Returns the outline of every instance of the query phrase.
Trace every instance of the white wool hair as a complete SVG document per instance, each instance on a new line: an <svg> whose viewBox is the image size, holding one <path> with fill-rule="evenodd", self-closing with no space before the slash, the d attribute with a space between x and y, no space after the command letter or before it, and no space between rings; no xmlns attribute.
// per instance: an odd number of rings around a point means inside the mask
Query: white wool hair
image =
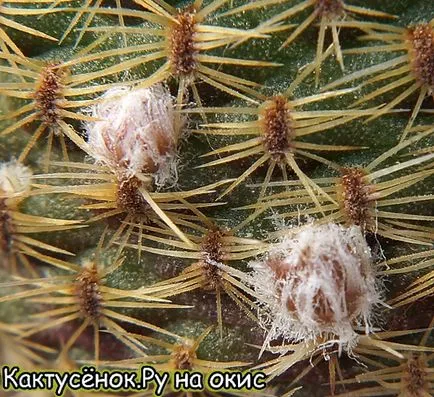
<svg viewBox="0 0 434 397"><path fill-rule="evenodd" d="M170 183L175 183L177 178L177 147L180 135L181 126L175 127L174 99L166 88L161 85L156 85L150 88L136 89L124 86L111 88L101 96L102 101L90 109L91 116L101 120L87 123L86 126L91 154L98 163L106 165L116 173L125 174L130 177L142 174L150 164L154 164L157 171L153 172L154 181L158 187ZM169 148L163 153L158 149L163 140Z"/></svg>
<svg viewBox="0 0 434 397"><path fill-rule="evenodd" d="M282 338L294 342L315 340L320 337L325 339L327 345L337 343L340 349L350 352L357 343L358 335L354 328L363 325L367 334L371 332L371 319L374 307L381 303L380 283L376 281L373 269L370 249L359 227L355 226L348 228L330 223L322 225L308 225L292 238L286 238L274 246L264 258L248 263L252 269L251 282L259 298L259 303L262 309L266 308L268 314L261 317L261 325L268 330L267 344L273 340ZM316 313L319 290L333 315L333 321L328 322L320 321ZM275 274L267 264L267 258L281 258L281 267L287 270L286 277L276 280ZM354 309L349 313L346 298L347 291L356 292L357 298ZM288 310L288 298L295 307L293 311ZM336 272L340 273L341 283L337 282Z"/></svg>
<svg viewBox="0 0 434 397"><path fill-rule="evenodd" d="M10 196L24 194L30 190L32 174L31 170L27 167L18 162L13 160L9 162L0 164L0 195Z"/></svg>

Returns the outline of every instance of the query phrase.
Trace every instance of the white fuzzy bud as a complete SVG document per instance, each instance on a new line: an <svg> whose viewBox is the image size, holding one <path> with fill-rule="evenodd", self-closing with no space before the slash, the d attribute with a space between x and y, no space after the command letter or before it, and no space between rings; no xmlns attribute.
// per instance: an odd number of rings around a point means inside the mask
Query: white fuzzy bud
<svg viewBox="0 0 434 397"><path fill-rule="evenodd" d="M287 238L272 248L265 257L249 264L252 269L252 283L263 306L268 312L267 316L261 317L262 325L269 330L267 342L281 337L292 342L316 340L320 336L331 343L337 342L340 347L350 351L357 341L358 336L354 328L363 324L366 332L370 333L370 320L374 306L380 302L380 293L372 267L371 253L359 227L354 226L349 228L330 223L318 226L310 225L304 228L296 235L291 238Z"/></svg>
<svg viewBox="0 0 434 397"><path fill-rule="evenodd" d="M152 174L155 184L159 186L176 181L177 149L181 126L175 122L174 99L163 85L157 85L150 88L135 89L128 87L118 87L110 89L101 97L102 101L90 109L91 117L101 120L87 123L88 142L91 149L91 154L99 163L107 166L118 174L122 174L128 178L142 174Z"/></svg>
<svg viewBox="0 0 434 397"><path fill-rule="evenodd" d="M0 198L4 196L6 198L14 196L19 196L25 194L30 191L32 174L31 170L27 167L15 161L0 164Z"/></svg>

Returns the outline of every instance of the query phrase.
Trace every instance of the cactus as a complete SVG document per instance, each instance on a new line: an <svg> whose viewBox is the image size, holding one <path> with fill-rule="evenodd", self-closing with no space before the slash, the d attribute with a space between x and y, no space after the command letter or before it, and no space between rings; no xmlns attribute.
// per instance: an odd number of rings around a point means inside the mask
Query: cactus
<svg viewBox="0 0 434 397"><path fill-rule="evenodd" d="M434 3L423 0L262 0L170 2L159 0L0 0L0 364L33 371L50 370L71 371L88 364L103 369L137 369L147 364L159 371L264 371L267 385L266 390L172 391L168 385L163 395L196 396L327 396L427 396L434 393L432 336L434 271L433 180ZM135 395L151 396L156 390L152 388ZM102 395L120 395L118 391L106 389Z"/></svg>

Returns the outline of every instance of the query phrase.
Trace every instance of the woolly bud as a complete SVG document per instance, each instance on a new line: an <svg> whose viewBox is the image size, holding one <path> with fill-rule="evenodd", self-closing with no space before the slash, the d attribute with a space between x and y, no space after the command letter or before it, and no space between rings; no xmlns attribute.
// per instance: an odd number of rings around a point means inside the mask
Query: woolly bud
<svg viewBox="0 0 434 397"><path fill-rule="evenodd" d="M118 87L110 89L101 97L102 101L90 109L92 117L101 120L87 123L88 142L91 148L92 155L98 162L111 168L115 172L127 177L132 177L141 174L152 174L155 183L160 186L176 179L176 166L177 160L176 153L180 132L180 128L175 121L174 101L167 89L160 85L149 88L137 89L126 87Z"/></svg>
<svg viewBox="0 0 434 397"><path fill-rule="evenodd" d="M349 351L358 339L353 327L364 323L366 332L370 332L369 322L374 304L380 301L379 293L371 264L370 250L358 226L347 228L330 223L321 226L309 225L292 238L287 238L273 248L262 260L251 262L253 285L264 306L268 307L269 315L262 319L263 326L269 328L268 341L281 337L292 341L313 340L319 337L323 337L332 342L337 342Z"/></svg>
<svg viewBox="0 0 434 397"><path fill-rule="evenodd" d="M15 161L0 164L0 198L3 196L7 198L12 196L21 195L27 193L30 189L32 173L29 168Z"/></svg>

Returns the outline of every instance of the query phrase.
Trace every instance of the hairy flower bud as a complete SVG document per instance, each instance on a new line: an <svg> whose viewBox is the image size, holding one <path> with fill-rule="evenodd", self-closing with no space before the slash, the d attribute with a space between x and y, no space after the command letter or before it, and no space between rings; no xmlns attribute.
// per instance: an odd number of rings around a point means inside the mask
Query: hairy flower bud
<svg viewBox="0 0 434 397"><path fill-rule="evenodd" d="M91 148L92 155L98 162L111 168L114 172L122 174L128 178L142 174L152 174L155 183L159 186L176 180L177 148L180 135L180 125L177 125L174 109L174 101L168 90L160 85L149 88L136 89L128 87L119 87L110 89L101 97L102 101L94 106L91 110L91 116L100 120L87 123L88 142Z"/></svg>
<svg viewBox="0 0 434 397"><path fill-rule="evenodd" d="M325 225L304 227L297 235L287 238L270 250L265 258L249 263L253 269L252 282L263 303L269 310L269 315L263 318L263 326L269 328L268 341L281 337L293 341L312 340L322 336L350 350L358 338L353 327L364 324L368 333L373 306L380 301L379 290L371 264L371 255L370 250L359 228L355 226L348 228L331 223Z"/></svg>
<svg viewBox="0 0 434 397"><path fill-rule="evenodd" d="M30 190L30 186L32 174L31 170L27 167L15 161L0 164L0 199L4 196L3 198L7 198L9 196L23 194Z"/></svg>

